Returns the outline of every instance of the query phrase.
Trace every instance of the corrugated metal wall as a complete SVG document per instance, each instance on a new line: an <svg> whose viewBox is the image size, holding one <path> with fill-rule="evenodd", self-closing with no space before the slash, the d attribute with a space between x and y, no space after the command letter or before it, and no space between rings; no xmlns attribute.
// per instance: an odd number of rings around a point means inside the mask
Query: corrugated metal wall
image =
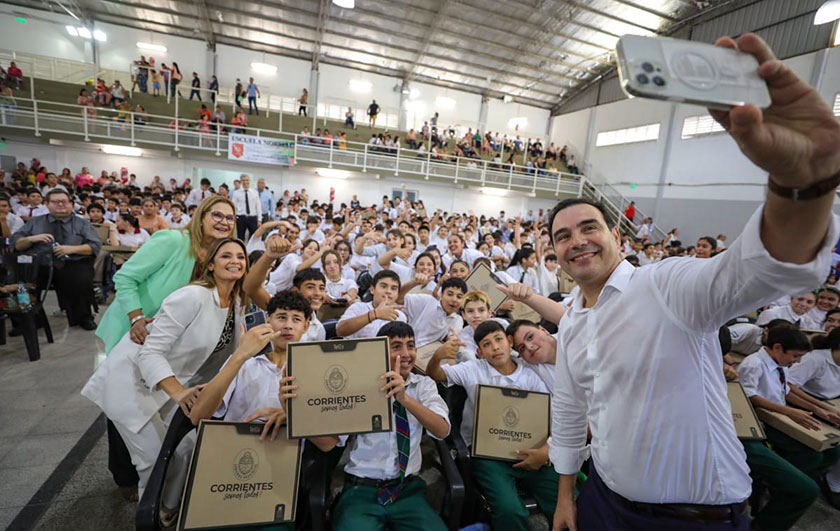
<svg viewBox="0 0 840 531"><path fill-rule="evenodd" d="M814 13L825 0L762 0L749 3L735 10L694 26L682 28L673 34L674 37L713 43L720 35L730 35L734 36L750 31L756 32L769 43L779 58L787 58L815 51L827 47L831 38L832 24L813 26ZM600 104L608 103L626 98L619 86L617 76L608 76L571 99L560 107L557 114L563 114Z"/></svg>

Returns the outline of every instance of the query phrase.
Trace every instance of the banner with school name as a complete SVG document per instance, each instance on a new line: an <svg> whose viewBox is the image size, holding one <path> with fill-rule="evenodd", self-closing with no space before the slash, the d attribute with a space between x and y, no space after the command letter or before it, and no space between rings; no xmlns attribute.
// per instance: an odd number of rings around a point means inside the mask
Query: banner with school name
<svg viewBox="0 0 840 531"><path fill-rule="evenodd" d="M230 134L228 145L228 160L272 164L286 166L294 165L294 141L240 134Z"/></svg>

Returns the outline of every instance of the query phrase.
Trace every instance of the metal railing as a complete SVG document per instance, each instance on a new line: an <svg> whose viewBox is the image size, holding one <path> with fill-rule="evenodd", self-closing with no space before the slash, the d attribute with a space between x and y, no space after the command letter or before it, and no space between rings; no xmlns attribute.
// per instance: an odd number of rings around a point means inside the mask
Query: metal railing
<svg viewBox="0 0 840 531"><path fill-rule="evenodd" d="M132 146L141 145L178 150L185 148L214 153L219 156L228 151L228 132L294 141L294 162L306 162L328 167L366 172L393 172L395 176L403 175L485 187L500 188L534 195L538 192L578 196L587 181L583 176L563 172L495 162L489 160L453 156L403 148L390 149L359 142L319 139L311 136L226 124L201 123L180 117L150 114L133 109L99 108L21 98L17 98L15 105L0 105L0 127L32 131L34 135L57 134L79 137L84 141L125 142Z"/></svg>

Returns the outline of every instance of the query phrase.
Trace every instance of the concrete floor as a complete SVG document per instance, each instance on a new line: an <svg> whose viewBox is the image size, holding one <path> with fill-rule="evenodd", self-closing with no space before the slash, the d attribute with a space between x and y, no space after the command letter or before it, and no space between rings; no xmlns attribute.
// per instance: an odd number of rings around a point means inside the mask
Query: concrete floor
<svg viewBox="0 0 840 531"><path fill-rule="evenodd" d="M22 338L8 338L6 346L0 346L0 529L57 531L132 530L135 506L122 499L107 469L107 442L104 432L104 423L98 408L78 394L94 367L97 357L102 355L102 344L92 333L78 328L69 329L63 316L52 316L56 308L48 304L48 312L55 336L55 344L47 344L41 332L41 361L29 363ZM820 499L797 524L795 531L835 531L840 528L840 514ZM546 530L546 520L533 517L531 526L538 531Z"/></svg>

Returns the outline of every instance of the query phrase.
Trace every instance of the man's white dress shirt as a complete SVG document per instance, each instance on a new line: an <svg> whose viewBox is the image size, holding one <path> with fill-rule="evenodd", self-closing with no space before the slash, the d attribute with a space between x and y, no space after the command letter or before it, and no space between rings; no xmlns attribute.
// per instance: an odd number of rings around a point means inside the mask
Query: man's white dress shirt
<svg viewBox="0 0 840 531"><path fill-rule="evenodd" d="M825 399L833 399L840 396L840 368L833 358L832 351L827 349L814 350L802 357L800 361L792 366L789 371L790 383L796 385L806 392L817 397Z"/></svg>
<svg viewBox="0 0 840 531"><path fill-rule="evenodd" d="M559 323L556 384L552 399L552 430L550 456L558 474L575 474L587 456L586 438L587 422L592 432L591 453L596 469L610 489L630 500L649 503L731 504L746 500L752 489L744 451L735 433L723 373L718 330L725 321L755 309L785 293L798 293L817 285L828 273L831 247L837 240L837 226L833 220L822 250L812 263L798 265L779 262L770 256L759 237L762 209L758 209L729 250L710 259L673 258L638 269L623 260L612 273L593 308L582 307L583 296L577 297Z"/></svg>
<svg viewBox="0 0 840 531"><path fill-rule="evenodd" d="M259 218L262 216L262 212L260 200L258 192L253 189L244 190L246 189L242 188L233 192L231 198L235 207L235 212L237 216L255 216ZM248 196L248 201L246 206L246 192Z"/></svg>

